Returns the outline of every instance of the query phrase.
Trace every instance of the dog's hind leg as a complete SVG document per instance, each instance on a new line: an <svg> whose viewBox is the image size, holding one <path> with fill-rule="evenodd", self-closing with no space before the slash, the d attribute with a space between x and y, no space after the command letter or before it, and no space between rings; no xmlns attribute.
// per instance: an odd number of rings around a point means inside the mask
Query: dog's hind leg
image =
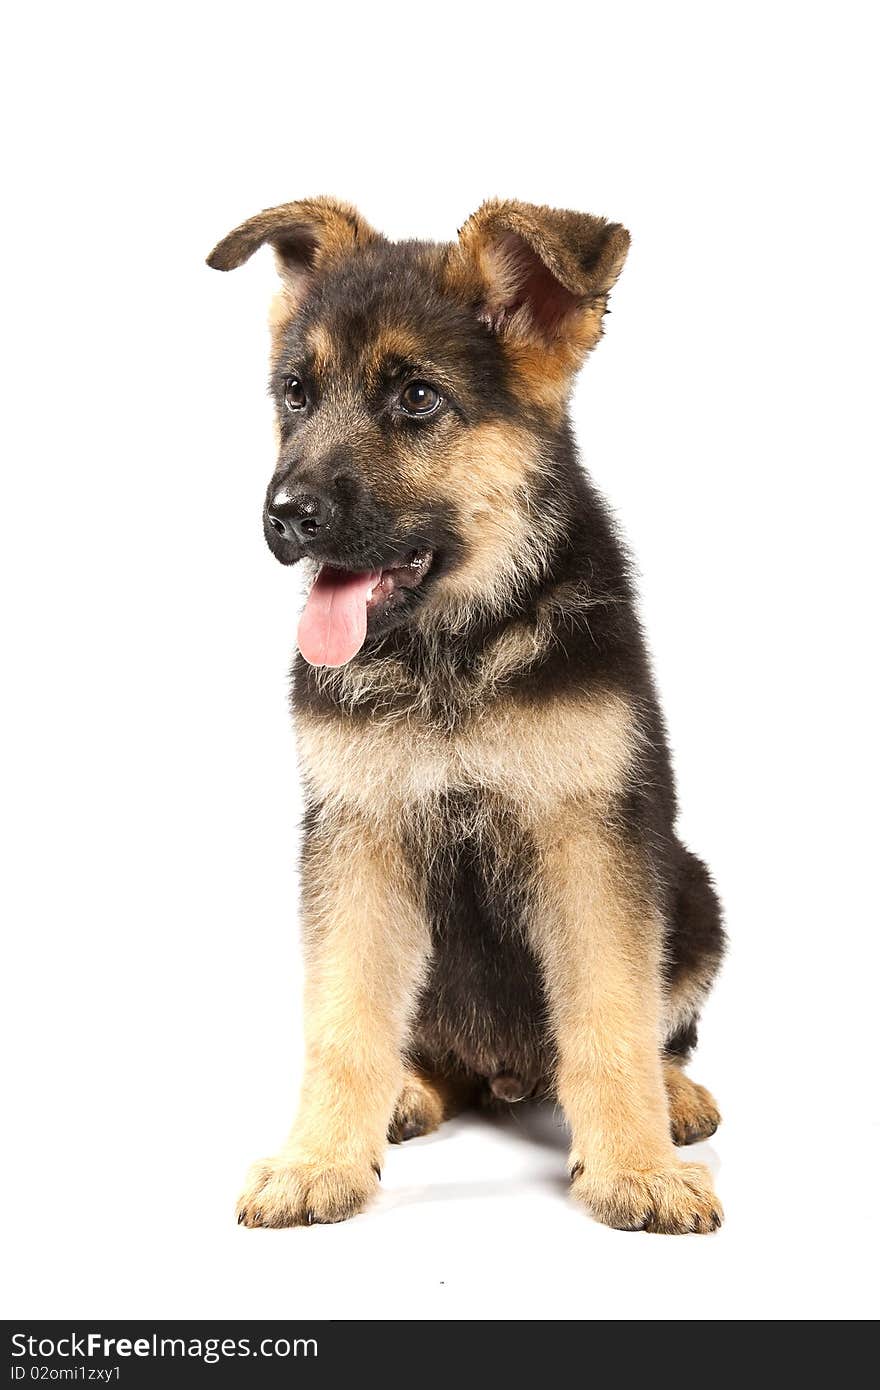
<svg viewBox="0 0 880 1390"><path fill-rule="evenodd" d="M693 1081L682 1070L696 1044L699 1009L715 977L723 954L725 942L719 902L710 876L704 864L683 846L678 846L678 875L666 955L666 1011L663 1073L669 1106L671 1131L674 1143L679 1146L697 1142L715 1133L721 1118L715 1100L707 1090Z"/></svg>
<svg viewBox="0 0 880 1390"><path fill-rule="evenodd" d="M677 847L676 873L664 954L665 992L664 1023L664 1051L683 1060L687 1059L697 1042L697 1024L701 1007L716 977L725 949L725 940L720 903L709 872L703 862L679 843Z"/></svg>
<svg viewBox="0 0 880 1390"><path fill-rule="evenodd" d="M396 1103L394 1114L388 1130L388 1140L395 1144L434 1132L444 1120L451 1118L475 1102L477 1091L476 1083L463 1076L434 1074L412 1066L407 1072L404 1084Z"/></svg>
<svg viewBox="0 0 880 1390"><path fill-rule="evenodd" d="M682 1146L698 1142L711 1136L717 1128L721 1118L716 1102L710 1092L687 1076L677 1061L665 1060L663 1066L664 1081L668 1099L672 1139L675 1145Z"/></svg>

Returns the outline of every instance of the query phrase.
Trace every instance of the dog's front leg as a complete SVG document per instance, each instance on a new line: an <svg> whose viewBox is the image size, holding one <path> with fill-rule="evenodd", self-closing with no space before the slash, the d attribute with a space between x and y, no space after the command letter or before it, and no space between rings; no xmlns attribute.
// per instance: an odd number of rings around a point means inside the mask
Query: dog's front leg
<svg viewBox="0 0 880 1390"><path fill-rule="evenodd" d="M671 1141L660 1045L662 927L639 853L599 819L580 808L544 827L540 837L541 887L535 915L536 943L543 965L558 1050L557 1092L572 1131L571 1169L574 1195L585 1203L597 1219L614 1227L670 1233L709 1232L721 1223L721 1210L705 1166L680 1162Z"/></svg>
<svg viewBox="0 0 880 1390"><path fill-rule="evenodd" d="M249 1226L285 1226L340 1221L358 1212L375 1190L390 1120L403 1079L402 1054L412 1010L428 956L430 933L410 883L404 852L388 829L336 818L309 830L304 848L302 870L306 973L305 1007L306 1063L299 1110L288 1141L278 1156L254 1165L238 1207L240 1221Z"/></svg>

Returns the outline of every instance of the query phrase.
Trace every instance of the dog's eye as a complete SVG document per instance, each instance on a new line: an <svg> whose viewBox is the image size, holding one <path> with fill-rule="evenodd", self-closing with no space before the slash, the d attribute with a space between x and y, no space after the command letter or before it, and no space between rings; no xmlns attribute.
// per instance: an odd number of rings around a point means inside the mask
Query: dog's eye
<svg viewBox="0 0 880 1390"><path fill-rule="evenodd" d="M301 411L307 406L307 395L302 381L296 376L291 376L286 379L284 396L285 406L292 411Z"/></svg>
<svg viewBox="0 0 880 1390"><path fill-rule="evenodd" d="M411 415L423 417L435 413L441 402L441 397L439 391L428 383L421 381L416 381L408 384L401 393L400 400L400 405L404 412Z"/></svg>

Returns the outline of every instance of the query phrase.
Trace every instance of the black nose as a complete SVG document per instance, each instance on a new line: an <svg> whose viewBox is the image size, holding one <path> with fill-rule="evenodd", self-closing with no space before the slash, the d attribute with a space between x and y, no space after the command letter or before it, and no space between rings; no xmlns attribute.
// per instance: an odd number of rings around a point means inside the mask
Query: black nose
<svg viewBox="0 0 880 1390"><path fill-rule="evenodd" d="M332 518L333 506L329 499L318 494L291 494L282 488L270 502L267 508L267 517L270 525L283 539L307 544L328 527Z"/></svg>

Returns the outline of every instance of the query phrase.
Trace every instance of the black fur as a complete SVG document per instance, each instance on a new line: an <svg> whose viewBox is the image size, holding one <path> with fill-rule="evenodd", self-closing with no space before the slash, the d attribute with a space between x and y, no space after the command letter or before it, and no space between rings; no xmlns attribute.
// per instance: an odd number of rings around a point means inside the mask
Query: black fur
<svg viewBox="0 0 880 1390"><path fill-rule="evenodd" d="M413 1058L426 1071L443 1074L451 1069L489 1081L500 1073L518 1077L528 1095L549 1088L553 1072L553 1050L547 1023L546 1002L538 965L527 941L528 892L534 848L499 807L493 810L491 835L485 832L485 809L472 794L448 797L430 819L446 828L426 856L424 844L410 843L408 853L425 866L427 883L426 903L432 930L433 955L429 976L421 995L411 1046ZM504 860L499 861L498 846L504 845Z"/></svg>

